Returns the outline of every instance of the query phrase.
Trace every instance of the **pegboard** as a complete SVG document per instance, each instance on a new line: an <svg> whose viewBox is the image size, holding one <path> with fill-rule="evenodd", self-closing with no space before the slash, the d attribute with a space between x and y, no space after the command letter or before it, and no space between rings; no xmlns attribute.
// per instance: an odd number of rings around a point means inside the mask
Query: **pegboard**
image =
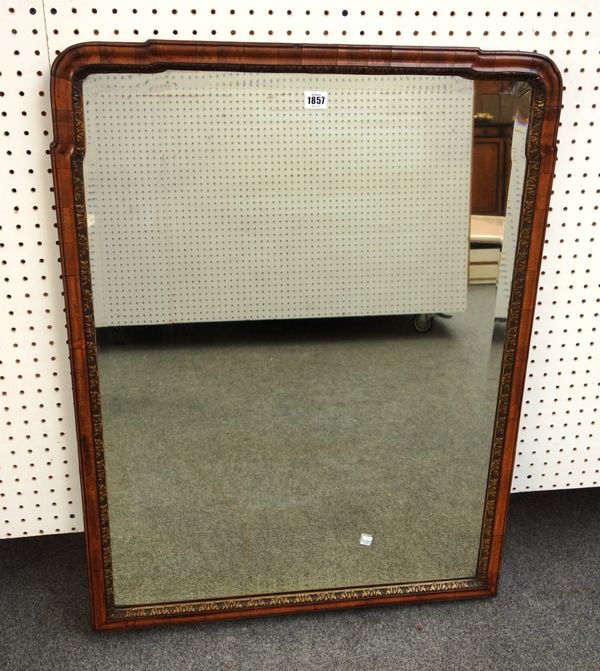
<svg viewBox="0 0 600 671"><path fill-rule="evenodd" d="M82 525L79 479L63 297L48 145L52 136L49 102L49 64L42 2L3 6L0 27L1 78L0 85L2 192L0 200L0 262L2 270L2 290L0 300L0 389L2 404L0 458L0 528L3 537L79 531Z"/></svg>
<svg viewBox="0 0 600 671"><path fill-rule="evenodd" d="M87 151L84 163L96 326L216 321L461 312L466 311L472 132L473 82L459 77L270 73L169 71L157 74L93 74L83 82ZM305 109L305 91L327 92L327 109Z"/></svg>
<svg viewBox="0 0 600 671"><path fill-rule="evenodd" d="M597 336L600 266L596 258L600 252L597 232L600 180L593 152L600 139L596 117L599 98L598 4L593 0L525 6L517 0L440 3L425 0L396 3L291 2L283 3L231 1L228 5L174 1L102 3L89 1L17 2L1 0L0 49L2 56L0 88L2 184L0 246L3 282L0 306L0 379L2 402L0 461L0 521L3 537L81 530L72 402L48 148L51 133L48 100L49 64L67 45L87 40L140 41L153 38L482 47L486 49L537 51L551 56L560 68L565 86L553 202L548 225L520 429L513 491L592 486L599 485L600 438L597 421L600 377Z"/></svg>

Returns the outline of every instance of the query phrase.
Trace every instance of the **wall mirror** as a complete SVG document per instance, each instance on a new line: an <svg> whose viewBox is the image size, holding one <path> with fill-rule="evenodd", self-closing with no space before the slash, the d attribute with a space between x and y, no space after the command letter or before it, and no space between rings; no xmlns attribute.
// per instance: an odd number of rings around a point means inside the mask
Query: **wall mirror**
<svg viewBox="0 0 600 671"><path fill-rule="evenodd" d="M495 592L553 167L561 88L559 73L548 59L534 54L384 47L150 42L143 44L81 44L62 52L52 68L52 96L55 138L52 149L82 474L93 625L101 629L401 602L488 596Z"/></svg>

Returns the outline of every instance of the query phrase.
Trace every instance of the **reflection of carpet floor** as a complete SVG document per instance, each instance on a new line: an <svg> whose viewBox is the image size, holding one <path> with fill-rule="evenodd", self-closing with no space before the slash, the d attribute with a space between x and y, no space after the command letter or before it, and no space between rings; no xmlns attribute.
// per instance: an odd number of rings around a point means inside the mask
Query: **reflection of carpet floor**
<svg viewBox="0 0 600 671"><path fill-rule="evenodd" d="M471 287L468 312L448 320L438 319L431 334L415 334L409 317L394 317L198 325L177 328L178 338L147 338L141 346L113 343L99 347L116 603L121 605L470 576L475 573L499 368L500 342L491 349L495 292L491 287ZM371 547L358 544L361 532L374 535Z"/></svg>

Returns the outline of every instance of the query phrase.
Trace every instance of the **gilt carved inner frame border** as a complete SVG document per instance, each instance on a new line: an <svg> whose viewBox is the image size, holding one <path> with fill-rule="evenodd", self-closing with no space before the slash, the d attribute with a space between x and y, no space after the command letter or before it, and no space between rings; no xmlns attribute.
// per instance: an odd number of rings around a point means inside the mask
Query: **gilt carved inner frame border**
<svg viewBox="0 0 600 671"><path fill-rule="evenodd" d="M554 165L562 86L560 74L548 57L522 52L485 52L475 49L379 47L359 46L160 41L141 43L87 43L71 46L59 55L52 68L51 87L54 139L51 149L59 232L83 497L92 623L95 629L130 628L170 622L238 618L283 613L417 601L428 601L490 596L496 593L520 411ZM125 607L114 605L107 493L105 475L93 305L83 177L85 138L81 83L88 74L102 72L158 72L170 69L367 74L419 74L458 75L470 78L516 79L528 82L532 89L527 151L528 157L503 358L476 577L387 585Z"/></svg>

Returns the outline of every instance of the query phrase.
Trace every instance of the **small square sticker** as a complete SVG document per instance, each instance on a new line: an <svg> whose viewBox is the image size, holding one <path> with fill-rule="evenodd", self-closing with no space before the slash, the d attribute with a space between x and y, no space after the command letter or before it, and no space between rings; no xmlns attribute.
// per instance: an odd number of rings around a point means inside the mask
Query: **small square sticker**
<svg viewBox="0 0 600 671"><path fill-rule="evenodd" d="M372 543L373 539L373 535L371 534L365 533L361 533L359 541L360 544L366 546L370 546Z"/></svg>
<svg viewBox="0 0 600 671"><path fill-rule="evenodd" d="M328 93L323 91L304 91L304 109L326 109L328 104Z"/></svg>

